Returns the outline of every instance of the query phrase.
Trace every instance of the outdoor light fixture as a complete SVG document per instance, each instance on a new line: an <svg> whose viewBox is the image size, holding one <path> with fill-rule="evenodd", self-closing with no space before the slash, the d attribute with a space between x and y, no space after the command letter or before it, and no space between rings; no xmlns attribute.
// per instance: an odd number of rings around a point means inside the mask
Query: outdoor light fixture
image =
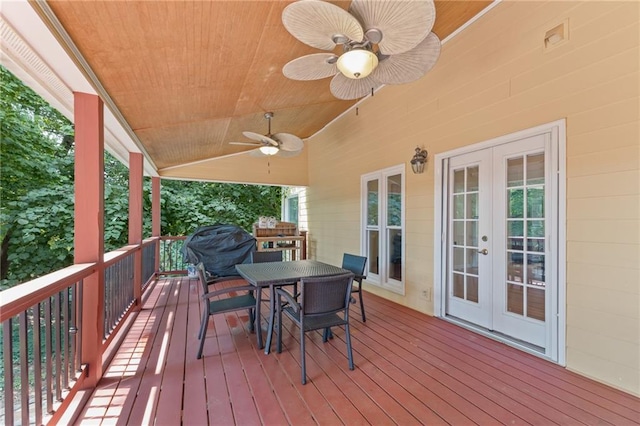
<svg viewBox="0 0 640 426"><path fill-rule="evenodd" d="M421 147L416 147L415 151L415 155L413 157L410 162L414 174L420 174L424 172L424 168L427 161L427 156L428 154L426 150L419 148Z"/></svg>
<svg viewBox="0 0 640 426"><path fill-rule="evenodd" d="M279 150L279 148L275 146L269 145L264 145L266 146L261 146L259 149L263 154L268 155L275 155Z"/></svg>
<svg viewBox="0 0 640 426"><path fill-rule="evenodd" d="M337 59L337 67L344 76L353 79L359 79L367 77L378 65L378 57L372 51L364 49L357 48L344 53Z"/></svg>

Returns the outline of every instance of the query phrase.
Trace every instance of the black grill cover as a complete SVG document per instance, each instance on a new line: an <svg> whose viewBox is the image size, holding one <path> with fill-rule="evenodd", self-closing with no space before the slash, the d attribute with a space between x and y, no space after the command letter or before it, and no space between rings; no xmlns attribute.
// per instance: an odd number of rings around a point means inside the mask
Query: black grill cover
<svg viewBox="0 0 640 426"><path fill-rule="evenodd" d="M184 262L195 264L203 262L205 269L215 276L233 276L238 274L235 268L235 264L247 263L251 262L251 253L256 250L256 239L240 227L228 224L217 224L213 225L203 226L198 228L190 235L186 239L182 250Z"/></svg>

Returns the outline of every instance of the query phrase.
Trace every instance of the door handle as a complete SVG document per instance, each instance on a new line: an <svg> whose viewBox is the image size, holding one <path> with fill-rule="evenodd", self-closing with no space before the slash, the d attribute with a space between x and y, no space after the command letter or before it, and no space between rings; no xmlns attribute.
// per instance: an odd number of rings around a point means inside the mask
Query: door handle
<svg viewBox="0 0 640 426"><path fill-rule="evenodd" d="M478 250L478 253L482 253L480 254L486 255L488 254L488 250L485 248L481 250Z"/></svg>

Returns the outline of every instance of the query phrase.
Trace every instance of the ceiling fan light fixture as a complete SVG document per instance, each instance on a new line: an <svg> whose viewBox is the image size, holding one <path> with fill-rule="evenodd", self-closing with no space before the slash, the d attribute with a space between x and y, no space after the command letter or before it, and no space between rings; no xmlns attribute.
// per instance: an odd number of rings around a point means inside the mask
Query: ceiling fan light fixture
<svg viewBox="0 0 640 426"><path fill-rule="evenodd" d="M378 58L376 54L369 50L363 49L353 49L344 53L339 57L336 65L342 74L347 77L353 79L359 79L367 77L378 65Z"/></svg>
<svg viewBox="0 0 640 426"><path fill-rule="evenodd" d="M261 146L259 149L263 154L271 156L272 155L276 155L274 154L278 153L279 149L278 147L269 145L270 146Z"/></svg>

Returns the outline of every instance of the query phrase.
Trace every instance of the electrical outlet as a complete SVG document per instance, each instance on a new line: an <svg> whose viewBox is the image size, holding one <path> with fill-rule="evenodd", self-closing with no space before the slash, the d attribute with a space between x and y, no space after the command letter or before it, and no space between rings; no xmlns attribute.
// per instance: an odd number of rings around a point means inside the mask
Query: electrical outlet
<svg viewBox="0 0 640 426"><path fill-rule="evenodd" d="M424 289L423 291L422 289L421 297L426 300L429 301L431 300L431 289Z"/></svg>

